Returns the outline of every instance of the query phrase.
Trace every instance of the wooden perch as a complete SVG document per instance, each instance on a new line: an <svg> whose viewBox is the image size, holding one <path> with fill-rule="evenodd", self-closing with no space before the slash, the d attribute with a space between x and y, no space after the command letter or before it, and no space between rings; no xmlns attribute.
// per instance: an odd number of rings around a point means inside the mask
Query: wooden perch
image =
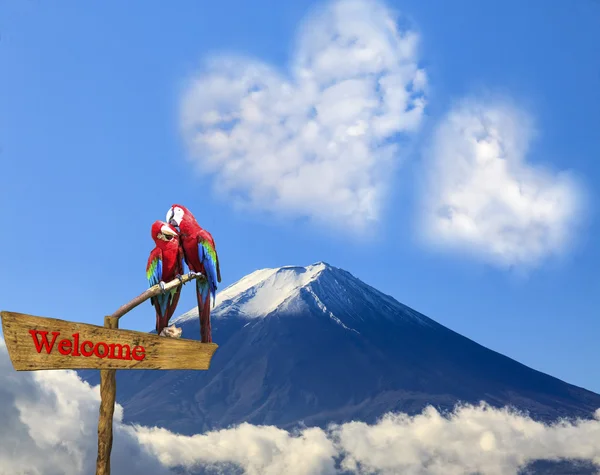
<svg viewBox="0 0 600 475"><path fill-rule="evenodd" d="M162 293L163 291L160 286L157 284L147 290L134 299L118 308L110 317L118 320L124 315L147 300ZM182 276L181 280L175 279L165 284L164 289L165 292L196 279L206 280L206 277L200 273L189 273Z"/></svg>
<svg viewBox="0 0 600 475"><path fill-rule="evenodd" d="M98 432L98 450L96 475L110 475L110 457L112 446L112 422L116 393L116 381L114 369L101 370L101 382L100 386L101 398ZM124 315L147 300L153 297L196 279L207 279L203 274L190 272L165 284L163 288L159 285L153 286L129 302L121 306L112 315L105 317L105 328L118 329L118 321ZM158 337L155 341L162 344L176 343L174 347L165 352L163 360L169 362L183 362L191 360L200 353L207 353L202 358L202 369L208 369L212 355L218 346L192 342L185 342L181 340L171 341L167 338ZM188 355L178 354L172 350L182 349L190 344L194 346ZM206 346L207 351L197 351Z"/></svg>

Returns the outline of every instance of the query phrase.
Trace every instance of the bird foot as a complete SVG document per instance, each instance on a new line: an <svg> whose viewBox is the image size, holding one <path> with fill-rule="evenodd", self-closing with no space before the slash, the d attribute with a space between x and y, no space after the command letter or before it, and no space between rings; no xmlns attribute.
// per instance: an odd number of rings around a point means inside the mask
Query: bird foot
<svg viewBox="0 0 600 475"><path fill-rule="evenodd" d="M159 286L161 289L161 293L164 294L166 293L165 285L166 284L162 281L159 282Z"/></svg>
<svg viewBox="0 0 600 475"><path fill-rule="evenodd" d="M191 278L195 277L200 276L203 274L195 272L194 271L190 271L188 274L189 277Z"/></svg>
<svg viewBox="0 0 600 475"><path fill-rule="evenodd" d="M166 327L161 331L160 336L166 337L177 338L181 338L182 333L182 329L178 328L174 325L171 326L167 327Z"/></svg>
<svg viewBox="0 0 600 475"><path fill-rule="evenodd" d="M182 284L184 284L183 280L183 276L179 274L177 274L176 277L180 282Z"/></svg>

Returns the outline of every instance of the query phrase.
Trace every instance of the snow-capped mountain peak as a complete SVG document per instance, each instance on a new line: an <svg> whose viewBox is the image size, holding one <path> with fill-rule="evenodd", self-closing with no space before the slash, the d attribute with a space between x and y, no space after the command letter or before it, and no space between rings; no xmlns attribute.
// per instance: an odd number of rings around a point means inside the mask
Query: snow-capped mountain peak
<svg viewBox="0 0 600 475"><path fill-rule="evenodd" d="M600 396L566 384L489 350L435 322L341 269L320 262L306 267L285 267L256 271L220 292L212 323L213 337L219 348L212 360L210 371L150 371L118 372L120 397L129 421L150 426L162 426L179 433L194 434L199 430L237 425L244 421L254 424L295 427L299 424L324 426L353 420L371 423L387 412L400 411L414 414L432 404L444 411L452 409L458 402L476 404L483 399L494 405L511 405L544 419L589 416L600 406ZM199 338L199 321L196 308L179 318L183 338ZM99 384L98 370L87 372L87 381Z"/></svg>
<svg viewBox="0 0 600 475"><path fill-rule="evenodd" d="M117 372L120 398L130 423L165 427L177 433L194 434L200 430L217 429L244 422L292 428L299 424L327 426L352 420L372 423L385 413L400 411L415 415L431 404L442 411L451 410L458 402L476 404L484 400L494 406L513 406L546 420L565 417L589 417L600 405L600 396L570 385L527 367L465 338L379 291L344 270L320 262L306 267L290 266L257 271L221 291L212 321L213 339L219 348L212 360L210 371L147 371ZM200 322L196 308L179 318L183 338L198 339ZM99 383L98 371L88 370L86 380L94 385Z"/></svg>
<svg viewBox="0 0 600 475"><path fill-rule="evenodd" d="M328 269L335 269L325 262L319 262L305 267L297 266L285 266L278 268L268 268L255 271L217 293L213 315L217 317L233 305L241 313L250 318L267 315L296 294L300 289L305 287L319 277L321 273ZM197 309L192 309L173 321L175 323L197 318L198 314Z"/></svg>
<svg viewBox="0 0 600 475"><path fill-rule="evenodd" d="M381 314L380 309L386 309L385 316L397 322L408 321L422 325L436 325L433 321L361 281L348 272L323 262L318 262L308 266L288 266L258 270L237 281L217 294L215 307L211 314L214 318L225 317L232 314L249 319L264 317L281 310L286 314L305 314L308 308L318 309L321 314L331 319L346 329L355 331L356 322L363 322ZM177 324L198 318L198 308L194 308L172 321Z"/></svg>

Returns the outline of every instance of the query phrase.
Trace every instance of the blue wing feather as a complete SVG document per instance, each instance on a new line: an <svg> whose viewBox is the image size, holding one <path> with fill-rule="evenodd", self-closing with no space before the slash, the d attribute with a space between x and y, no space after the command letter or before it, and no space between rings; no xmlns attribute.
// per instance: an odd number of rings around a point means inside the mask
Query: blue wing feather
<svg viewBox="0 0 600 475"><path fill-rule="evenodd" d="M159 254L153 259L148 267L147 272L147 276L149 287L159 284L162 279L162 271L163 269L162 258ZM165 294L160 294L153 298L159 303L160 310L162 315L166 314L168 304L171 293Z"/></svg>
<svg viewBox="0 0 600 475"><path fill-rule="evenodd" d="M217 266L218 266L215 249L206 239L199 238L198 246L199 252L199 257L204 267L210 291L213 301L213 306L216 297L217 281Z"/></svg>

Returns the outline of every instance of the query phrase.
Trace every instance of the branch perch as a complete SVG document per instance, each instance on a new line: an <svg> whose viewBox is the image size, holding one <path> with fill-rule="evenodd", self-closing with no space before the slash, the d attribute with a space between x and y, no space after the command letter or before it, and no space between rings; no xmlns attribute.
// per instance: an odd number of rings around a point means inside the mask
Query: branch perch
<svg viewBox="0 0 600 475"><path fill-rule="evenodd" d="M110 460L113 438L113 432L112 428L116 393L116 370L112 369L100 370L101 376L100 388L101 398L98 429L98 452L96 470L96 475L110 475ZM127 303L118 308L112 315L105 317L105 328L118 328L119 319L124 315L147 300L153 297L196 279L207 279L203 274L190 272L186 274L167 283L162 288L158 283Z"/></svg>
<svg viewBox="0 0 600 475"><path fill-rule="evenodd" d="M110 317L117 320L127 313L147 300L164 292L158 284L153 286L135 298L118 308ZM183 275L181 279L175 279L165 284L164 291L166 292L181 285L196 279L206 280L206 277L200 273L190 273Z"/></svg>

